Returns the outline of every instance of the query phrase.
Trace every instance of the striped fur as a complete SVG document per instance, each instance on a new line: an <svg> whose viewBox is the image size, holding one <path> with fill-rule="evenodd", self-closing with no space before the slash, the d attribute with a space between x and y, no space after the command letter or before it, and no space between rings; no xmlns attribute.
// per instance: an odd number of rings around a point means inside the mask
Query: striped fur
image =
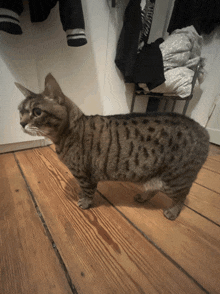
<svg viewBox="0 0 220 294"><path fill-rule="evenodd" d="M141 195L137 195L136 200L142 202L150 199L159 189L173 199L173 206L163 212L168 219L175 219L179 214L185 199L199 171L207 157L209 144L209 137L207 131L197 123L191 119L179 114L169 113L135 114L104 116L97 115L93 116L85 116L73 102L64 95L54 78L50 74L46 77L44 93L40 94L34 94L20 85L17 85L27 98L20 104L19 108L24 129L33 127L38 129L38 134L43 134L51 139L55 143L58 156L64 162L71 172L78 180L82 190L78 204L83 209L88 208L92 203L92 199L99 181L109 180L114 181L130 181L143 184L147 191ZM41 109L41 115L33 115L40 112L35 109Z"/></svg>

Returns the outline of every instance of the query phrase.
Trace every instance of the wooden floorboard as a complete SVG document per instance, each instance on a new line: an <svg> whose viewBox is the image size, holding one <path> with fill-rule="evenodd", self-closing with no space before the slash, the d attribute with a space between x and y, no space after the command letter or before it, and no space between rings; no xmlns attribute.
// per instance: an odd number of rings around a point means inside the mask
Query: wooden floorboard
<svg viewBox="0 0 220 294"><path fill-rule="evenodd" d="M204 293L205 291L200 284L201 277L198 282L175 263L176 256L171 252L170 257L164 254L135 228L119 211L124 207L115 203L116 208L111 205L97 193L94 208L84 211L77 207L77 196L79 189L75 180L63 164L57 161L56 154L48 147L39 149L16 153L16 157L45 220L74 285L79 293L164 293ZM162 224L160 231L165 231L166 235L162 236L164 242L168 243L167 247L180 247L179 243L172 243L174 232L180 236L182 232L178 232L178 222L167 221L161 214L154 209L143 209L156 213L152 219L146 219L144 213L136 213L136 206L130 216L133 223L139 218L139 228L143 230L141 223L146 222L152 225L152 230ZM210 281L201 283L214 292L219 283L215 279L217 270L214 263L213 275ZM216 243L217 238L210 235L214 244L210 245L210 239L208 239L206 248L209 256L209 249L213 250L213 259L218 257L218 249ZM195 237L198 243L201 239L203 249L203 238L196 236L198 232L195 224L188 227L192 231L188 240L192 241ZM115 192L121 200L121 190L115 190L110 186L110 190ZM130 202L123 206L131 212ZM187 257L185 249L183 253L183 259ZM210 278L211 274L206 270L205 274ZM105 195L109 198L109 191L106 191ZM134 221L132 215L137 215ZM158 230L153 234L159 234Z"/></svg>
<svg viewBox="0 0 220 294"><path fill-rule="evenodd" d="M217 193L205 187L198 184L194 183L187 198L186 202L185 202L188 207L191 208L202 215L219 225L220 225L220 194Z"/></svg>
<svg viewBox="0 0 220 294"><path fill-rule="evenodd" d="M217 156L220 160L220 146L215 144L210 143L209 148L209 158L214 156L215 157Z"/></svg>
<svg viewBox="0 0 220 294"><path fill-rule="evenodd" d="M94 207L88 210L80 210L77 205L79 186L69 171L57 158L54 146L46 147L0 155L0 294L36 294L60 293L88 294L155 293L220 293L220 153L220 148L212 144L210 148L209 156L192 187L180 216L174 221L167 220L163 215L163 209L171 204L171 200L159 192L149 203L139 204L133 200L136 193L142 191L141 187L130 183L115 183L111 182L99 183L95 199Z"/></svg>
<svg viewBox="0 0 220 294"><path fill-rule="evenodd" d="M220 175L213 171L208 169L202 168L198 175L198 176L195 182L196 183L211 190L212 191L216 192L216 193L220 194Z"/></svg>
<svg viewBox="0 0 220 294"><path fill-rule="evenodd" d="M217 173L220 174L220 162L216 160L216 156L211 158L208 158L206 161L203 166L203 168L205 168L212 171Z"/></svg>
<svg viewBox="0 0 220 294"><path fill-rule="evenodd" d="M133 198L140 190L132 184L107 182L99 184L99 191L108 198L110 202L144 233L168 255L170 256L195 279L206 289L212 293L218 293L220 288L220 281L219 277L220 273L220 227L214 224L205 218L185 206L178 218L173 222L166 219L162 213L162 209L167 207L169 202L163 195L159 193L148 203L142 204L138 204L133 201Z"/></svg>
<svg viewBox="0 0 220 294"><path fill-rule="evenodd" d="M0 248L0 294L19 294L42 293L40 294L57 293L61 294L68 293L72 293L63 270L48 238L28 192L27 187L14 158L13 154L0 155Z"/></svg>

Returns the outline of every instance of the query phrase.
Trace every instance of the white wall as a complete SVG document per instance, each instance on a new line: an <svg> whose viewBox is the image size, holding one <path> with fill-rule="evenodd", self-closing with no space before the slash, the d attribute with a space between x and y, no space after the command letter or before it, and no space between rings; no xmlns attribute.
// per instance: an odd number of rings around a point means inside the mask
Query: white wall
<svg viewBox="0 0 220 294"><path fill-rule="evenodd" d="M1 85L0 98L0 144L7 144L13 142L28 141L31 137L20 131L19 118L18 112L16 108L19 102L22 98L22 94L18 93L14 86L14 82L15 80L5 63L1 58L0 61L0 81Z"/></svg>
<svg viewBox="0 0 220 294"><path fill-rule="evenodd" d="M28 26L26 11L23 15L24 33L22 36L11 35L4 32L0 32L0 85L1 89L0 94L0 144L6 144L19 142L33 140L39 139L39 137L31 137L21 131L19 120L19 114L17 108L18 105L23 98L23 96L15 86L13 81L17 80L28 86L35 91L39 91L36 67L35 52L31 37L29 24Z"/></svg>
<svg viewBox="0 0 220 294"><path fill-rule="evenodd" d="M118 69L115 64L116 50L118 41L121 31L123 24L123 19L124 11L129 1L118 0L116 3L116 8L111 8L111 1L109 1L109 10L108 35L107 44L106 59L104 80L102 97L103 99L103 114L117 114L128 113L130 106L134 88L134 84L125 84L123 77L121 73Z"/></svg>
<svg viewBox="0 0 220 294"><path fill-rule="evenodd" d="M220 82L220 57L219 53L220 43L220 25L214 29L212 33L204 36L204 43L202 52L202 56L206 58L205 64L205 68L207 72L206 77L204 81L201 85L201 90L198 96L196 97L193 110L192 111L192 117L198 121L201 124L206 127L210 135L210 141L216 144L220 145Z"/></svg>
<svg viewBox="0 0 220 294"><path fill-rule="evenodd" d="M48 72L52 73L58 81L65 94L70 98L87 114L102 114L102 108L100 92L100 87L98 77L98 69L96 63L96 58L94 50L92 37L96 32L91 19L91 14L94 12L88 8L91 3L91 0L82 0L86 29L86 33L88 42L86 45L79 47L68 47L66 41L66 35L62 28L59 16L58 5L52 10L48 18L45 22L34 24L32 24L33 32L37 39L37 60L36 62L38 77L40 84L40 88L43 89L44 83L44 78ZM100 47L100 55L102 58L103 54Z"/></svg>
<svg viewBox="0 0 220 294"><path fill-rule="evenodd" d="M220 85L219 81L220 77L220 57L219 53L220 39L220 25L213 30L211 34L203 36L203 40L202 55L205 59L205 65L206 75L204 80L200 87L201 88L200 95L197 96L194 105L192 109L192 117L204 126L206 126L210 115L214 106L216 101L219 99L220 89Z"/></svg>
<svg viewBox="0 0 220 294"><path fill-rule="evenodd" d="M19 115L17 107L23 96L14 85L14 81L17 81L33 91L38 92L42 91L44 86L44 79L47 73L51 72L58 80L65 94L74 100L79 107L87 114L103 113L97 71L91 39L91 27L89 23L89 14L87 4L91 2L87 0L83 1L84 7L84 13L87 31L88 44L81 47L68 47L66 41L66 37L65 33L62 29L57 6L52 10L47 20L41 23L31 24L30 17L27 5L25 5L25 9L21 16L21 23L23 34L18 36L0 32L0 83L1 87L0 98L0 145L28 141L42 138L40 137L32 137L23 133L19 124Z"/></svg>

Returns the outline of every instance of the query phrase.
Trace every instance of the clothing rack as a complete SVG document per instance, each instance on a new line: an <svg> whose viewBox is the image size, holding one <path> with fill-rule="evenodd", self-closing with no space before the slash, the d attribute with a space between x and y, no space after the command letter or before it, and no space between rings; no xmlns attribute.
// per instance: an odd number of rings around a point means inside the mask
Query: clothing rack
<svg viewBox="0 0 220 294"><path fill-rule="evenodd" d="M172 108L171 112L173 112L175 108L176 102L177 100L184 101L185 101L185 104L182 112L185 116L189 103L193 96L193 92L195 84L199 74L199 72L201 65L201 58L197 65L195 71L192 81L191 92L189 96L184 98L182 98L176 95L173 96L165 93L160 93L150 92L150 91L146 93L143 91L141 89L138 85L139 84L135 84L135 89L133 95L130 112L132 113L134 109L134 107L135 101L137 96L139 96L143 95L149 98L152 97L152 98L156 98L161 100L165 100L165 103L163 111L165 112L167 110L168 102L168 101L172 101Z"/></svg>

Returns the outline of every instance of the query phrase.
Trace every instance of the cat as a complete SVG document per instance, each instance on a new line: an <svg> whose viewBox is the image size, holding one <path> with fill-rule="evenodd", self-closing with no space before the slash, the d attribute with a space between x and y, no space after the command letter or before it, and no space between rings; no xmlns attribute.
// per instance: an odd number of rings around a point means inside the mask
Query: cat
<svg viewBox="0 0 220 294"><path fill-rule="evenodd" d="M63 93L55 78L49 73L45 79L45 90L40 94L35 94L16 82L16 85L26 97L20 104L18 108L20 112L20 123L25 133L48 137L55 145L59 159L67 166L73 175L78 181L81 188L79 196L78 206L84 210L90 207L99 181L128 181L143 184L146 192L137 195L134 200L141 202L149 200L160 190L172 199L172 206L164 210L164 216L173 221L179 215L185 200L196 177L207 157L209 148L209 136L206 130L192 119L177 113L137 113L105 116L97 115L86 115L67 97Z"/></svg>

